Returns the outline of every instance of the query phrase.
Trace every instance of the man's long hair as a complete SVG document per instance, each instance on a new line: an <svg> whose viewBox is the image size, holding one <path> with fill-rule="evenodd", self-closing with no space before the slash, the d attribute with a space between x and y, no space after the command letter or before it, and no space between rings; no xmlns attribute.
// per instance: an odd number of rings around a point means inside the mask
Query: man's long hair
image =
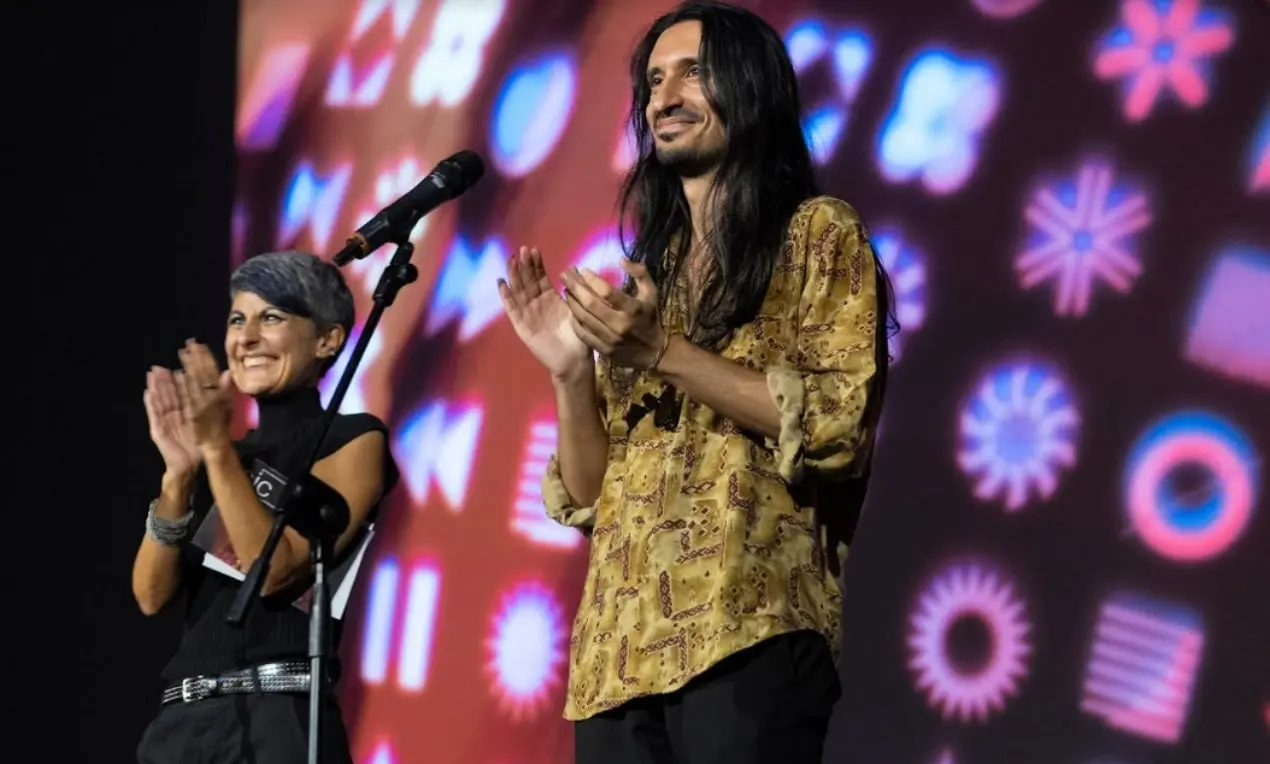
<svg viewBox="0 0 1270 764"><path fill-rule="evenodd" d="M646 75L652 50L663 32L682 21L700 21L702 31L699 59L704 71L704 93L726 130L726 148L715 174L707 205L714 217L703 227L712 267L696 311L697 326L692 339L705 347L718 346L739 326L752 320L761 308L790 220L801 202L819 194L811 158L800 122L801 111L795 72L780 36L763 20L747 10L716 2L688 2L655 21L633 53L630 64L633 91L629 118L639 155L625 180L620 197L621 237L628 259L645 264L664 304L693 243L691 215L678 171L659 162L646 112L652 92ZM663 258L674 243L674 257Z"/></svg>

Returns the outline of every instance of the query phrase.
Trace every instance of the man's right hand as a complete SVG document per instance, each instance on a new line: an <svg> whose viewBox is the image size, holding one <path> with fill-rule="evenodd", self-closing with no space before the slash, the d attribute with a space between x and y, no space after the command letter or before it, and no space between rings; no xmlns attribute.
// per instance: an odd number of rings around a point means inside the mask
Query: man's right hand
<svg viewBox="0 0 1270 764"><path fill-rule="evenodd" d="M576 381L593 374L594 357L591 350L578 336L572 327L570 311L546 273L541 254L537 249L522 246L518 254L509 259L507 281L499 280L498 290L506 312L518 336L557 381Z"/></svg>

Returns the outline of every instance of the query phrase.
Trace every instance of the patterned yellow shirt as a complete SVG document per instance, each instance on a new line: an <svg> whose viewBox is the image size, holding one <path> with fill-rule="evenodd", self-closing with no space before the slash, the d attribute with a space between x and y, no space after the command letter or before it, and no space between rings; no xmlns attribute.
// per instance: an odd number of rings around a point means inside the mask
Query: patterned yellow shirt
<svg viewBox="0 0 1270 764"><path fill-rule="evenodd" d="M775 635L810 628L827 636L836 657L840 640L841 592L837 575L863 499L880 399L876 394L878 312L874 254L856 210L840 200L820 196L801 205L792 220L759 316L734 332L722 356L764 373L781 416L781 433L775 441L741 431L733 422L684 395L676 427L658 426L654 412L636 418L641 402L659 397L667 387L653 374L624 372L597 363L597 376L609 438L608 464L600 496L593 507L576 507L565 489L554 456L543 484L548 516L590 535L589 569L572 633L565 719L581 720L639 696L672 692L725 657ZM666 317L668 327L683 319L683 310L671 308Z"/></svg>

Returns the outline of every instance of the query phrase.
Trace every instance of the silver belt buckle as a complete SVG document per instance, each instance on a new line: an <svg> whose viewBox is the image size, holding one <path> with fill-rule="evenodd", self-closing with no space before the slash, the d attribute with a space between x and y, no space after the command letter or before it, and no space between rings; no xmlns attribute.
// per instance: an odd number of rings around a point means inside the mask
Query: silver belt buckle
<svg viewBox="0 0 1270 764"><path fill-rule="evenodd" d="M181 697L183 702L188 703L200 701L210 697L217 687L217 679L199 676L183 679L181 683Z"/></svg>

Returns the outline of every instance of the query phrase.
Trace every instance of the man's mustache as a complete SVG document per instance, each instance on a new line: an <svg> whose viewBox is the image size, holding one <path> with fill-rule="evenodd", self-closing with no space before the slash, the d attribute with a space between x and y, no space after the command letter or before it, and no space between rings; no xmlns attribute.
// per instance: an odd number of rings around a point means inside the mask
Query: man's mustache
<svg viewBox="0 0 1270 764"><path fill-rule="evenodd" d="M700 115L691 110L680 107L675 108L662 111L656 115L654 124L659 127L665 120L674 118L689 122L695 122L700 121Z"/></svg>

